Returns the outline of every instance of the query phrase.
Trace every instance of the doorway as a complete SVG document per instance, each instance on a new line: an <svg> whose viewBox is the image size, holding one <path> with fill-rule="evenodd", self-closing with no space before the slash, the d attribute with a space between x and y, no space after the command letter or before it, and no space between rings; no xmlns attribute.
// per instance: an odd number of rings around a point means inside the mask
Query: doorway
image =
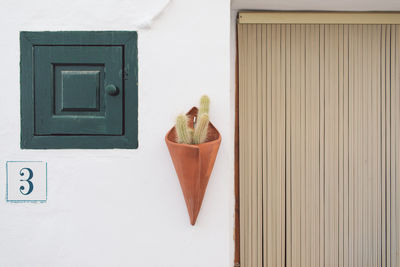
<svg viewBox="0 0 400 267"><path fill-rule="evenodd" d="M238 32L239 166L240 224L240 255L242 267L271 266L399 266L399 257L400 169L400 43L400 18L399 14L363 13L299 13L266 12L239 14Z"/></svg>

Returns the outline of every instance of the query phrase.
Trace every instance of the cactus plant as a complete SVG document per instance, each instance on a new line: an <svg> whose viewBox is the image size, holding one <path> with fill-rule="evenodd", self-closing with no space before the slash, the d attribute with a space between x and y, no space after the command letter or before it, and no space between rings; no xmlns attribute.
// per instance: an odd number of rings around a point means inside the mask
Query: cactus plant
<svg viewBox="0 0 400 267"><path fill-rule="evenodd" d="M204 113L200 115L197 120L194 132L193 139L192 139L194 144L200 144L205 142L207 137L208 127L209 121L209 117L207 113Z"/></svg>
<svg viewBox="0 0 400 267"><path fill-rule="evenodd" d="M202 114L206 113L209 114L209 108L210 100L208 96L207 95L203 95L200 100L200 105L198 115L199 118Z"/></svg>
<svg viewBox="0 0 400 267"><path fill-rule="evenodd" d="M192 138L193 134L191 130L189 129L188 124L188 119L186 115L182 114L178 116L176 120L176 124L177 142L180 143L191 144L192 142Z"/></svg>
<svg viewBox="0 0 400 267"><path fill-rule="evenodd" d="M207 138L209 119L209 114L208 116L209 109L209 105L210 101L208 96L203 95L200 100L200 107L196 119L193 123L193 129L188 125L192 125L192 123L189 123L189 120L187 116L182 114L177 117L176 124L177 142L187 144L200 144L205 142Z"/></svg>

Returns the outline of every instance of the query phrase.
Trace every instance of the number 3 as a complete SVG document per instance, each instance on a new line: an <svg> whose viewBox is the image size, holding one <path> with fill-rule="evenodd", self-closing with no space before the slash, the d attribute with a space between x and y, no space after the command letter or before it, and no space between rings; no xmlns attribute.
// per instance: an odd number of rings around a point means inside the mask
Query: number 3
<svg viewBox="0 0 400 267"><path fill-rule="evenodd" d="M29 176L26 180L22 179L19 181L27 182L29 186L29 188L27 192L25 193L22 191L25 190L25 186L21 185L19 189L21 193L21 194L26 195L30 194L33 190L34 187L32 182L30 181L33 177L33 171L29 168L22 168L19 173L21 177L22 176L26 176L25 175L24 169L25 170L29 172Z"/></svg>

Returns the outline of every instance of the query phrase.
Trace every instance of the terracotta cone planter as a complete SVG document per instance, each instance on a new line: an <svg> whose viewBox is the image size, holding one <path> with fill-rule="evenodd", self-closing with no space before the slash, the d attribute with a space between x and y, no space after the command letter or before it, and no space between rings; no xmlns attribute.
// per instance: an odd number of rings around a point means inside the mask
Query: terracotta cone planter
<svg viewBox="0 0 400 267"><path fill-rule="evenodd" d="M190 219L190 223L194 225L200 210L206 189L214 164L221 141L221 137L218 130L209 122L207 141L204 143L197 145L180 144L176 142L176 136L175 127L172 128L167 134L165 138L176 172L178 176L185 200ZM197 116L198 109L194 107L186 114L192 117Z"/></svg>

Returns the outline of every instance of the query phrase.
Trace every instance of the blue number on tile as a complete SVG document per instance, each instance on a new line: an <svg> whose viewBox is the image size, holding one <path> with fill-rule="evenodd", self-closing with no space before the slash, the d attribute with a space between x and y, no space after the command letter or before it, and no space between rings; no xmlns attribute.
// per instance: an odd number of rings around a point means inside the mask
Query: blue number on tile
<svg viewBox="0 0 400 267"><path fill-rule="evenodd" d="M29 168L22 168L19 173L21 177L22 176L25 176L26 173L25 170L29 173L29 176L26 180L22 179L19 181L27 182L29 186L29 188L27 192L25 193L22 191L25 190L25 186L21 185L19 189L21 193L21 194L26 195L30 194L33 190L34 187L32 182L30 181L33 177L33 171Z"/></svg>

